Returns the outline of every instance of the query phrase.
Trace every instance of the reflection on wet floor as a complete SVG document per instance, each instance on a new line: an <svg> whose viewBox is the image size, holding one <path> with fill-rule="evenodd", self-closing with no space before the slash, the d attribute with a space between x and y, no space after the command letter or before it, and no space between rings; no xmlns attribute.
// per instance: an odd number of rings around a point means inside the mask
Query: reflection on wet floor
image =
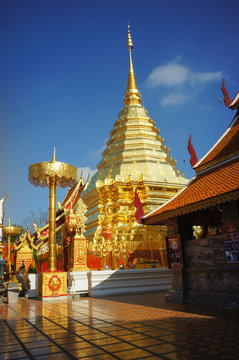
<svg viewBox="0 0 239 360"><path fill-rule="evenodd" d="M98 299L94 298L67 298L41 302L42 301L19 298L18 304L0 306L0 359L52 359L155 359L178 359L182 360L193 359L239 359L239 312L192 305L170 304L164 302L164 293L153 293L149 294L117 296Z"/></svg>

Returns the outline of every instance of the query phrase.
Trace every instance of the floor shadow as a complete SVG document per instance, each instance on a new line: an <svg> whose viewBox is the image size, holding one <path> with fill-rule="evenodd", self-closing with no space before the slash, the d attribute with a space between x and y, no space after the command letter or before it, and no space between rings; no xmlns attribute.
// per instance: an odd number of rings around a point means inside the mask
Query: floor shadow
<svg viewBox="0 0 239 360"><path fill-rule="evenodd" d="M226 309L214 306L197 304L184 304L170 303L165 301L167 291L163 291L161 292L157 292L119 295L115 296L100 297L100 299L107 301L114 301L118 302L144 306L160 309L182 312L190 314L195 314L208 316L219 317L231 317L237 321L239 320L239 310Z"/></svg>

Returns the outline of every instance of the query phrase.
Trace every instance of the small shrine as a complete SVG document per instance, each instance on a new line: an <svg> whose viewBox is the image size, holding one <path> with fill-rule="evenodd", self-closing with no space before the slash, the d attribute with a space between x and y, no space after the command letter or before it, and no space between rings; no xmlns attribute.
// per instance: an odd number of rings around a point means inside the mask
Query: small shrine
<svg viewBox="0 0 239 360"><path fill-rule="evenodd" d="M34 250L36 253L39 249L39 244L37 247L34 243L35 237L31 235L28 229L27 230L19 239L16 243L14 249L15 256L14 257L14 266L16 273L21 266L24 261L26 273L27 272L28 272L31 266L31 268L37 267L36 266L34 256Z"/></svg>

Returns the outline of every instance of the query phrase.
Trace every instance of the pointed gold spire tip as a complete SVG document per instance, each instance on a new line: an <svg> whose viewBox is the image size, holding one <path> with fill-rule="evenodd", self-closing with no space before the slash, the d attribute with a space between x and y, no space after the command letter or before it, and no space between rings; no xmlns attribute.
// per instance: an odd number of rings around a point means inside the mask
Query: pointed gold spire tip
<svg viewBox="0 0 239 360"><path fill-rule="evenodd" d="M128 22L128 30L127 43L127 47L130 51L133 47L133 44L130 31L130 25Z"/></svg>
<svg viewBox="0 0 239 360"><path fill-rule="evenodd" d="M56 160L56 147L54 147L54 151L52 161L53 162L57 161Z"/></svg>
<svg viewBox="0 0 239 360"><path fill-rule="evenodd" d="M141 104L142 102L140 93L137 87L134 71L131 52L133 47L133 42L131 37L130 26L128 23L127 43L127 47L129 51L129 69L127 87L125 94L124 101L125 106L136 104Z"/></svg>

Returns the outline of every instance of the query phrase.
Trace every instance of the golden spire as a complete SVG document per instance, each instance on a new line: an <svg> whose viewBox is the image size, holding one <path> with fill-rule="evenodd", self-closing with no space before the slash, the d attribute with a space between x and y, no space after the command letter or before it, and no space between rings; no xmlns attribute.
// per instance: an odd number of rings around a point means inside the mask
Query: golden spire
<svg viewBox="0 0 239 360"><path fill-rule="evenodd" d="M130 26L128 23L127 47L129 51L129 70L127 88L125 93L124 102L125 106L132 104L141 104L141 96L136 84L135 76L133 66L132 60L131 51L133 47L133 44L130 31Z"/></svg>

